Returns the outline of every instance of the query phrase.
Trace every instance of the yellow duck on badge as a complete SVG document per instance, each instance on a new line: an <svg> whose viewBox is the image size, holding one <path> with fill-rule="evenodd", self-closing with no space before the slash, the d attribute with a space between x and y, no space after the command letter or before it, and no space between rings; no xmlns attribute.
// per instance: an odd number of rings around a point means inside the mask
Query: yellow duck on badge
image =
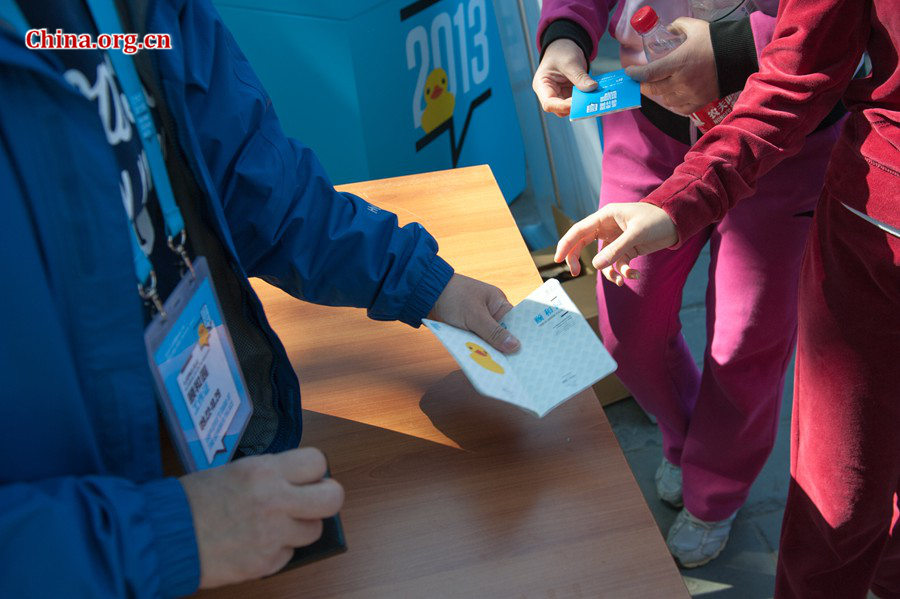
<svg viewBox="0 0 900 599"><path fill-rule="evenodd" d="M421 124L423 129L427 134L452 117L455 105L454 95L447 89L447 74L442 68L436 68L426 77L424 96L426 105L422 115Z"/></svg>
<svg viewBox="0 0 900 599"><path fill-rule="evenodd" d="M203 322L199 322L197 329L198 337L198 342L201 347L205 347L209 345L210 332L207 328Z"/></svg>
<svg viewBox="0 0 900 599"><path fill-rule="evenodd" d="M490 371L500 374L504 374L504 369L492 359L489 353L479 345L472 342L466 342L466 348L472 352L470 356L477 364Z"/></svg>

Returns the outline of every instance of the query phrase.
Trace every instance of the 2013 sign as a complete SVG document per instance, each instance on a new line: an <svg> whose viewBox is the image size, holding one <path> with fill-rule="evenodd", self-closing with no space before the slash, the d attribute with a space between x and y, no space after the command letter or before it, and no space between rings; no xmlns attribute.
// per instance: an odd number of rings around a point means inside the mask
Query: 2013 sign
<svg viewBox="0 0 900 599"><path fill-rule="evenodd" d="M418 152L444 132L449 130L453 167L457 164L473 111L490 97L491 91L489 87L469 103L464 126L457 141L453 119L458 97L467 95L473 87L479 86L487 80L490 72L490 46L488 40L488 11L484 0L470 0L457 3L455 11L443 11L434 15L427 26L419 24L408 31L405 42L405 51L408 70L418 70L412 101L412 118L414 127L421 128L426 134L415 143ZM411 18L440 1L438 0L419 0L400 10L401 21Z"/></svg>

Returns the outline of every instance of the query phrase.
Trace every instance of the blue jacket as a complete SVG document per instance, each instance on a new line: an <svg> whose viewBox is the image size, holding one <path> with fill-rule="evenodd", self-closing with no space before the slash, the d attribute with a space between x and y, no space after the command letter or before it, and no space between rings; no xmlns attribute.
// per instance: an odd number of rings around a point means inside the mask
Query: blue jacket
<svg viewBox="0 0 900 599"><path fill-rule="evenodd" d="M190 509L178 480L162 478L155 392L143 342L143 309L136 292L126 214L121 203L115 159L103 133L95 107L64 81L53 53L26 50L20 36L0 22L0 432L0 596L176 596L196 590L200 567ZM398 228L395 217L351 195L336 193L312 151L283 134L268 97L208 0L156 0L142 30L172 34L173 50L150 52L177 135L177 143L199 188L202 207L244 292L244 310L272 348L277 430L266 452L295 447L300 435L299 385L283 349L268 324L246 277L259 276L301 299L321 304L365 307L372 319L398 319L416 327L434 304L453 272L438 256L435 240L418 224Z"/></svg>

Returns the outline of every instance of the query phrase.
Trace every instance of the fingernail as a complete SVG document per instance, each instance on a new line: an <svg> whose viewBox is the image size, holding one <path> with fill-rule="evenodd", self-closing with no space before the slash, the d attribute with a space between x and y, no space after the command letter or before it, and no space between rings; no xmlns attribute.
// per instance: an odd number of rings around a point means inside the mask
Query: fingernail
<svg viewBox="0 0 900 599"><path fill-rule="evenodd" d="M520 343L512 334L508 334L501 344L501 350L507 353L512 352L516 350L520 347Z"/></svg>

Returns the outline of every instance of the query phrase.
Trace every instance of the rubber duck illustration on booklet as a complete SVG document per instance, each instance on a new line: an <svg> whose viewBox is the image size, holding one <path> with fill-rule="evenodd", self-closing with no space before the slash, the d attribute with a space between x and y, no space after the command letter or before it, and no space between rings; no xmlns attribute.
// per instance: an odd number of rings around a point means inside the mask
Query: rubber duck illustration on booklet
<svg viewBox="0 0 900 599"><path fill-rule="evenodd" d="M427 134L452 117L455 106L455 97L448 89L446 72L441 68L436 68L427 76L425 84L424 97L426 105L422 116L421 125L423 129Z"/></svg>
<svg viewBox="0 0 900 599"><path fill-rule="evenodd" d="M466 342L466 348L471 352L470 356L475 362L487 370L500 374L504 374L504 370L501 365L494 361L488 352L484 348L477 344L472 342Z"/></svg>

